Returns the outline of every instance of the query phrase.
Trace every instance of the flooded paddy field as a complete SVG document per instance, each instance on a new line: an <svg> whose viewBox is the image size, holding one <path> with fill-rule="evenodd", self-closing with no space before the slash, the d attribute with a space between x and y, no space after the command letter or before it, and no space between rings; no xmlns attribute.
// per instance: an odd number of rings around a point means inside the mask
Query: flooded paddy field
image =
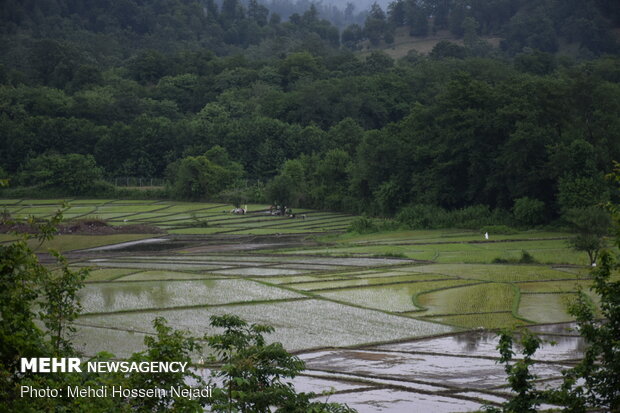
<svg viewBox="0 0 620 413"><path fill-rule="evenodd" d="M345 228L352 217L341 214L304 210L305 219L270 216L266 205L249 205L247 215L230 214L231 205L155 201L73 200L65 216L106 218L109 226L147 224L163 232L154 234L62 235L44 247L61 246L73 267L92 269L80 294L84 313L76 322L75 344L86 356L105 350L124 358L143 348L144 337L153 334L152 319L163 316L173 328L186 329L199 338L210 331L209 316L233 313L253 323L269 324L276 328L267 341L278 341L305 361L308 369L294 381L299 391L334 391L326 400L347 403L361 412L390 411L476 412L485 404L498 404L510 397L502 365L498 364L497 338L492 329L524 327L541 334L547 342L536 354L536 372L541 387L560 379L562 370L583 356L584 343L570 328L572 319L565 310L579 288L587 291L591 281L584 254L569 250L566 241L568 234L535 232L491 236L490 242L474 231L409 231L364 235L332 233L317 238L315 234ZM0 205L16 217L53 215L58 201L5 200ZM532 264L516 264L524 249L535 258ZM16 237L1 235L2 243Z"/></svg>

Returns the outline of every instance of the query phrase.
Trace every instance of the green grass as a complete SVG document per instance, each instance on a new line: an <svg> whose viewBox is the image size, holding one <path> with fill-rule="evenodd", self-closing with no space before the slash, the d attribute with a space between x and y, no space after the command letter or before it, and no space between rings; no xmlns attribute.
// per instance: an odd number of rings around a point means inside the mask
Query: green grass
<svg viewBox="0 0 620 413"><path fill-rule="evenodd" d="M413 298L416 294L427 291L455 286L464 285L468 283L467 281L457 280L448 280L444 281L433 281L370 287L362 288L354 288L331 291L317 292L320 296L337 301L350 303L359 306L393 312L404 312L417 310L420 308L415 306Z"/></svg>
<svg viewBox="0 0 620 413"><path fill-rule="evenodd" d="M202 274L185 272L163 271L144 271L122 277L117 280L120 281L150 281L165 280L163 281L176 280L203 279L211 278L213 277L207 274Z"/></svg>
<svg viewBox="0 0 620 413"><path fill-rule="evenodd" d="M96 270L91 270L88 277L86 278L85 282L107 281L116 279L124 276L133 272L133 270L113 269L98 269Z"/></svg>
<svg viewBox="0 0 620 413"><path fill-rule="evenodd" d="M122 213L127 215L132 214L143 212L152 212L152 211L161 209L165 206L157 205L143 205L139 204L125 205L115 205L110 204L97 207L95 213L98 214L100 213L103 214Z"/></svg>
<svg viewBox="0 0 620 413"><path fill-rule="evenodd" d="M537 262L553 264L564 264L583 265L587 264L587 257L585 253L568 249L566 241L562 240L526 241L482 243L476 242L424 243L411 243L407 245L398 245L398 243L383 243L375 245L356 245L356 242L348 243L342 243L328 247L290 251L296 253L341 256L353 254L364 255L381 255L398 254L407 258L422 260L430 260L441 263L492 263L496 258L517 261L521 256L522 250L527 250Z"/></svg>
<svg viewBox="0 0 620 413"><path fill-rule="evenodd" d="M329 280L313 282L297 283L286 285L291 288L310 291L324 289L335 289L347 287L362 286L370 286L379 284L402 283L422 281L431 279L432 280L447 278L446 276L436 275L431 275L427 277L423 275L401 275L399 276L380 277L370 278L360 278L340 280Z"/></svg>
<svg viewBox="0 0 620 413"><path fill-rule="evenodd" d="M289 275L287 276L262 277L261 276L261 280L266 283L274 284L278 285L290 283L300 282L317 281L321 280L315 276L309 275ZM292 286L288 285L286 286L290 288Z"/></svg>
<svg viewBox="0 0 620 413"><path fill-rule="evenodd" d="M251 323L266 324L276 327L275 332L266 337L269 342L281 342L288 351L305 349L359 345L366 343L382 342L447 333L454 331L452 327L340 304L323 300L310 299L304 300L237 305L177 310L156 310L122 314L83 316L77 322L98 326L148 332L153 332L152 321L157 316L164 316L172 328L192 331L194 335L213 334L214 330L209 327L209 316L233 313ZM108 342L106 347L93 345L90 351L112 349Z"/></svg>
<svg viewBox="0 0 620 413"><path fill-rule="evenodd" d="M173 234L197 235L214 234L222 232L222 229L217 227L206 227L204 228L192 228L174 229L168 230L168 233Z"/></svg>
<svg viewBox="0 0 620 413"><path fill-rule="evenodd" d="M21 201L21 199L0 199L0 207L2 207L12 205L16 205L20 203Z"/></svg>
<svg viewBox="0 0 620 413"><path fill-rule="evenodd" d="M326 238L325 241L333 242L356 243L418 243L443 242L484 241L483 234L478 231L473 231L453 229L444 229L440 230L407 230L391 231L368 234L362 234L348 233L336 236ZM522 231L516 234L502 235L490 234L490 241L514 240L519 239L563 238L567 238L570 234L558 232L536 231Z"/></svg>
<svg viewBox="0 0 620 413"><path fill-rule="evenodd" d="M136 204L151 204L158 203L161 201L153 200L133 200L118 199L111 201L111 204L133 205Z"/></svg>
<svg viewBox="0 0 620 413"><path fill-rule="evenodd" d="M514 317L509 313L488 313L486 314L456 315L448 316L441 316L429 318L423 318L428 321L434 321L468 329L481 328L491 329L506 328L511 328L527 324L528 323Z"/></svg>
<svg viewBox="0 0 620 413"><path fill-rule="evenodd" d="M138 240L160 235L146 234L114 234L112 235L58 235L50 241L45 241L40 247L38 241L32 240L27 243L38 252L46 251L50 248L61 252L65 252L80 249L85 249L124 242Z"/></svg>
<svg viewBox="0 0 620 413"><path fill-rule="evenodd" d="M525 319L540 323L571 320L566 311L566 301L573 298L577 284L588 290L587 267L552 267L561 264L586 265L587 255L571 250L566 241L568 234L542 231L523 231L511 235L490 234L492 242L486 242L480 231L455 230L395 231L362 235L347 233L316 236L328 245L267 252L203 255L178 254L135 256L76 264L103 268L92 271L82 292L86 311L128 313L81 317L112 327L125 326L142 331L151 331L150 322L154 316L166 316L176 328L190 328L202 334L211 314L233 311L251 321L274 325L278 332L268 340L282 340L290 350L327 345L338 346L408 338L451 331L445 324L462 328L497 328L523 324ZM64 214L68 217L100 217L115 225L145 223L167 229L171 234L209 235L214 234L242 235L317 234L323 231L344 229L355 217L346 214L295 209L295 213L308 215L305 220L259 214L231 215L232 205L148 200L141 201L76 199L70 202L72 207ZM100 246L151 237L147 234L119 234L99 236L63 235L44 245L39 251L52 247L64 251ZM60 200L0 200L0 204L16 216L49 216L59 208ZM491 264L494 259L518 260L526 249L539 264L530 265ZM403 257L434 262L414 265L403 261L370 260L366 257ZM0 243L17 239L12 234L0 234ZM250 212L265 210L268 205L248 205ZM193 217L208 221L208 227L197 227ZM358 271L341 266L359 265ZM236 263L240 268L222 269ZM312 255L331 256L335 258L316 257Z"/></svg>
<svg viewBox="0 0 620 413"><path fill-rule="evenodd" d="M517 290L511 285L507 284L489 283L453 288L426 293L420 293L417 297L417 303L422 307L428 309L423 315L452 314L459 314L504 311L511 311L516 297Z"/></svg>
<svg viewBox="0 0 620 413"><path fill-rule="evenodd" d="M491 265L467 264L434 264L415 267L412 271L423 273L430 272L459 277L468 279L485 281L508 282L547 280L573 278L564 273L545 266L533 265L501 265L497 264Z"/></svg>
<svg viewBox="0 0 620 413"><path fill-rule="evenodd" d="M231 279L227 280L207 280L159 282L155 281L125 282L115 282L99 284L88 284L78 292L85 313L115 312L142 309L157 309L194 306L219 305L240 302L246 302L304 298L304 296L287 290L267 286L248 280Z"/></svg>
<svg viewBox="0 0 620 413"><path fill-rule="evenodd" d="M20 237L16 235L10 234L0 234L0 243L10 242L15 241L20 239Z"/></svg>
<svg viewBox="0 0 620 413"><path fill-rule="evenodd" d="M593 284L593 280L566 280L566 281L519 283L515 285L523 292L531 292L535 293L550 292L556 293L563 292L574 292L581 288L586 290Z"/></svg>
<svg viewBox="0 0 620 413"><path fill-rule="evenodd" d="M71 201L72 198L66 198L64 199L24 199L20 204L25 206L34 205L50 205L59 206L63 203L66 202Z"/></svg>
<svg viewBox="0 0 620 413"><path fill-rule="evenodd" d="M568 321L572 321L573 317L568 314L567 309L569 303L576 298L576 294L522 294L521 297L518 312L519 316L537 323L547 323Z"/></svg>
<svg viewBox="0 0 620 413"><path fill-rule="evenodd" d="M109 203L116 201L112 199L81 199L77 198L70 201L71 206L72 205L89 205L96 204L101 205Z"/></svg>
<svg viewBox="0 0 620 413"><path fill-rule="evenodd" d="M221 232L228 232L232 234L262 235L281 234L287 234L310 233L316 232L319 233L324 231L321 229L316 229L311 231L299 229L283 229L279 228L261 229L242 229L230 230L230 228L222 228Z"/></svg>

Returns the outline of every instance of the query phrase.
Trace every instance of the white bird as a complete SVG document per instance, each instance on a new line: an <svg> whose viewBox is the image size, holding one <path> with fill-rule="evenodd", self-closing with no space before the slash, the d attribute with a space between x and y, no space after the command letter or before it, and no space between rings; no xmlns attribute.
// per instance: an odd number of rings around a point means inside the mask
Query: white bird
<svg viewBox="0 0 620 413"><path fill-rule="evenodd" d="M488 232L484 232L486 233L484 235L486 240L490 239L489 238L489 236Z"/></svg>

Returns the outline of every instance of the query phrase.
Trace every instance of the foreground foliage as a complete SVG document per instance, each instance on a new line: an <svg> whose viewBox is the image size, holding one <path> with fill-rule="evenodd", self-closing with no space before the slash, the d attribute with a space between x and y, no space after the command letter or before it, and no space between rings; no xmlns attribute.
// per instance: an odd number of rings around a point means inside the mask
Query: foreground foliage
<svg viewBox="0 0 620 413"><path fill-rule="evenodd" d="M0 245L0 402L6 412L72 411L107 412L199 412L209 405L215 411L239 411L268 412L274 406L286 412L354 412L342 405L313 402L314 394L296 393L292 385L284 380L292 378L305 368L302 361L286 352L280 343L266 344L263 334L274 330L268 326L249 325L238 317L229 315L212 318L212 326L225 328L224 333L204 337L223 364L216 375L224 378L224 387L220 388L220 382L207 383L191 369L184 372L143 374L139 372L122 373L57 373L41 374L20 372L20 359L36 357L72 357L79 356L72 343L73 323L78 316L81 308L77 294L88 274L88 269L73 271L69 269L67 260L54 251L59 269L52 270L42 265L26 242L28 238L36 238L41 243L52 238L61 219L63 210L59 210L52 219L38 223L32 222L38 229L37 233L7 245ZM202 348L199 340L182 331L174 331L162 317L153 321L155 336L146 335L144 342L146 349L131 356L128 361L186 362L189 366ZM129 389L167 389L171 387L190 387L214 386L213 397L175 397L169 392L162 397L23 397L19 394L23 385L38 389L95 388L119 386ZM89 361L109 361L115 356L103 351ZM43 322L45 329L39 327L38 320Z"/></svg>
<svg viewBox="0 0 620 413"><path fill-rule="evenodd" d="M511 386L517 396L503 406L503 411L512 412L531 411L543 398L564 407L564 411L581 413L593 408L614 412L620 411L620 281L612 281L610 276L619 269L617 261L608 250L603 250L600 255L599 265L590 272L595 280L591 289L599 298L599 311L587 295L580 289L577 300L569 306L569 313L576 318L579 332L586 342L584 358L574 367L563 372L564 380L560 388L541 392L535 391L532 381L535 377L528 372L532 356L540 344L540 340L526 334L523 343L525 350L525 359L512 365L509 364L512 354L512 339L510 334L502 334L498 348L502 357L500 361L505 363ZM616 205L608 205L616 231L620 231L620 211ZM609 178L620 184L620 169L616 163L616 170ZM584 210L585 217L580 218L585 222L592 218ZM620 235L615 238L615 245L620 247ZM592 215L601 215L595 210ZM608 222L607 217L601 221Z"/></svg>
<svg viewBox="0 0 620 413"><path fill-rule="evenodd" d="M297 394L289 380L298 375L305 367L304 362L288 353L279 342L267 344L263 335L274 331L273 327L264 325L250 324L235 315L211 316L211 326L225 329L222 333L206 337L209 346L215 350L212 360L222 364L218 372L214 373L216 380L221 386L214 385L213 399L211 407L214 411L221 412L239 411L244 412L288 412L354 412L355 410L340 405L309 401L314 394Z"/></svg>

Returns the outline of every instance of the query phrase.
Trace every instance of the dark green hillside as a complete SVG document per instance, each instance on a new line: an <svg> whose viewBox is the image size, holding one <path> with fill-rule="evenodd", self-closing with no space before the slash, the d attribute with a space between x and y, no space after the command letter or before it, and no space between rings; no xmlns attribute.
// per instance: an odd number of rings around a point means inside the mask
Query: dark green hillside
<svg viewBox="0 0 620 413"><path fill-rule="evenodd" d="M208 198L246 202L279 200L290 205L399 216L408 224L412 215L467 208L460 223L540 224L552 221L571 209L581 208L617 197L603 177L620 157L620 61L612 28L619 26L616 2L594 1L397 1L385 10L373 6L363 26L341 32L313 7L290 16L279 16L256 2L222 1L84 1L43 1L4 1L0 7L2 37L0 59L0 169L12 181L4 196L118 195L117 190L101 180L127 177L166 180L170 185L157 196ZM411 53L398 61L374 49L362 55L351 50L363 44L383 48L396 28L421 38L437 31L451 31L456 42L440 41L427 56ZM490 35L502 39L495 48L483 41ZM562 50L570 46L575 53L566 56Z"/></svg>

